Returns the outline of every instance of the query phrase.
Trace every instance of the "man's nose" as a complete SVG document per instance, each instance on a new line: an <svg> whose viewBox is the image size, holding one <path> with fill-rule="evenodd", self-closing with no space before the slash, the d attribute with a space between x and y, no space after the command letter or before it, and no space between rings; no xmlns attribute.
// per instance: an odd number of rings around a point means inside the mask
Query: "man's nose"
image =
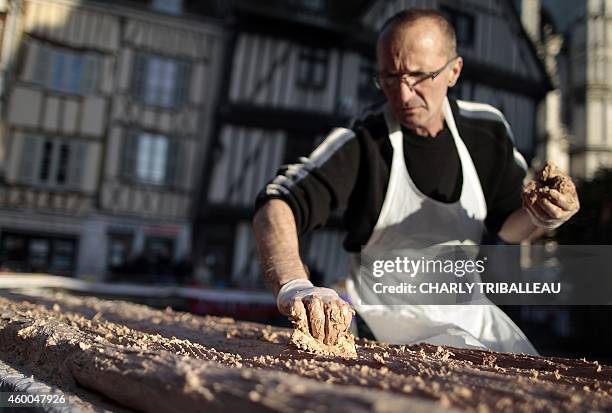
<svg viewBox="0 0 612 413"><path fill-rule="evenodd" d="M406 102L408 101L415 95L414 88L410 86L404 82L400 82L400 95L402 102Z"/></svg>

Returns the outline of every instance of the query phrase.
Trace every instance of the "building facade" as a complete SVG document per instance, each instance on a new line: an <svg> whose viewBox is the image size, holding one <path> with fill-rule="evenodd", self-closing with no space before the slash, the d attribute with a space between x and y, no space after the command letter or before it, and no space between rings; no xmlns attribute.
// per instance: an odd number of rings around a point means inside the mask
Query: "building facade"
<svg viewBox="0 0 612 413"><path fill-rule="evenodd" d="M256 3L235 1L234 24L223 67L228 68L222 81L215 124L195 225L196 242L194 254L217 278L213 281L221 284L244 287L260 287L261 280L250 222L256 194L273 175L280 164L291 164L300 156L308 155L333 127L345 125L369 105L384 98L374 89L376 33L386 19L396 12L409 7L436 7L448 16L457 30L459 53L465 61L461 82L451 91L455 97L492 104L503 112L513 128L516 145L529 161L535 156L537 106L552 88L549 76L512 3L500 0L440 1L379 0L353 3L305 0L269 0ZM302 257L312 272L323 274L322 283L328 284L345 275L347 256L340 247L343 234L339 213L326 227L301 240Z"/></svg>
<svg viewBox="0 0 612 413"><path fill-rule="evenodd" d="M566 120L571 132L571 171L574 176L588 179L600 168L612 168L612 36L612 0L588 0L575 5L574 14L576 18L571 23L569 33L570 40L565 62L568 71Z"/></svg>
<svg viewBox="0 0 612 413"><path fill-rule="evenodd" d="M540 122L541 126L548 125L548 132L541 137L541 142L548 144L541 152L563 157L565 151L569 156L567 169L572 176L581 179L590 179L598 169L612 167L612 126L609 121L612 117L612 90L610 76L612 72L612 42L609 35L612 31L612 3L608 0L560 1L550 0L525 0L517 3L528 3L523 14L531 15L532 25L538 29L535 35L543 46L542 50L546 53L558 81L555 94L550 96L549 115ZM560 117L559 122L549 120ZM549 127L558 122L559 127ZM556 138L565 135L561 140ZM558 116L551 112L558 112Z"/></svg>
<svg viewBox="0 0 612 413"><path fill-rule="evenodd" d="M202 158L211 124L212 98L215 94L224 37L221 23L210 18L182 15L180 1L166 2L155 1L130 4L108 2L57 0L13 0L4 2L4 26L1 65L3 71L2 104L0 207L0 258L5 268L32 272L41 271L104 279L111 269L120 267L137 255L177 260L190 253L192 204L202 172Z"/></svg>
<svg viewBox="0 0 612 413"><path fill-rule="evenodd" d="M293 162L298 157L308 154L333 126L347 122L349 114L369 103L373 90L372 76L374 72L371 56L359 53L362 43L356 42L347 48L351 26L348 22L367 6L368 2L356 2L350 7L319 1L259 1L256 7L250 2L236 1L234 5L231 37L223 65L227 70L222 81L214 132L206 163L207 167L195 225L196 247L194 254L213 276L212 283L249 288L262 286L250 221L256 195L281 165ZM336 228L326 228L303 242L303 253L312 270L326 274L341 275L347 258L339 250L342 232ZM345 19L332 19L332 14L343 14Z"/></svg>

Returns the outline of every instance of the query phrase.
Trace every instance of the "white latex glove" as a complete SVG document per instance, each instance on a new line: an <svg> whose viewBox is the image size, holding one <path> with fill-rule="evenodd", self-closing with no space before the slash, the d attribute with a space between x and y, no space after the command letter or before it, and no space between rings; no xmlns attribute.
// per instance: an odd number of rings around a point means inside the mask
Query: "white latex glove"
<svg viewBox="0 0 612 413"><path fill-rule="evenodd" d="M347 302L341 299L333 289L316 287L307 279L295 279L282 286L277 296L277 306L280 312L290 318L297 328L306 333L310 334L317 340L326 344L336 345L340 333L347 331L350 325L354 311Z"/></svg>

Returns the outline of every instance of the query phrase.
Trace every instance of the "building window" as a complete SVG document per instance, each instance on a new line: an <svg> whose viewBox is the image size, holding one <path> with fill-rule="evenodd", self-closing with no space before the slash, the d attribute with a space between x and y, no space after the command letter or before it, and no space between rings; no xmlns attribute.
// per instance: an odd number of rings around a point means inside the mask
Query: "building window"
<svg viewBox="0 0 612 413"><path fill-rule="evenodd" d="M172 259L174 252L174 239L165 237L147 237L145 243L145 249L146 253L152 256L162 256L165 258Z"/></svg>
<svg viewBox="0 0 612 413"><path fill-rule="evenodd" d="M475 38L475 17L472 15L447 6L442 6L440 9L443 14L447 17L455 29L458 46L466 47L470 47L474 46Z"/></svg>
<svg viewBox="0 0 612 413"><path fill-rule="evenodd" d="M33 135L28 135L23 138L21 164L19 178L21 182L49 187L57 187L63 189L77 189L80 185L82 177L84 158L86 154L86 142L70 141Z"/></svg>
<svg viewBox="0 0 612 413"><path fill-rule="evenodd" d="M129 137L128 142L124 156L124 176L135 182L154 185L170 185L174 183L178 147L179 143L175 141L171 141L167 136L143 132L138 132Z"/></svg>
<svg viewBox="0 0 612 413"><path fill-rule="evenodd" d="M49 89L63 92L79 94L91 94L96 92L98 83L100 59L98 55L76 52L66 49L62 49L45 45L40 45L36 62L34 77L34 82Z"/></svg>
<svg viewBox="0 0 612 413"><path fill-rule="evenodd" d="M108 267L115 271L125 270L125 268L131 255L132 251L133 234L129 233L115 233L109 234L108 245Z"/></svg>
<svg viewBox="0 0 612 413"><path fill-rule="evenodd" d="M376 63L370 60L365 58L361 58L360 61L358 83L358 94L361 99L369 100L379 96L379 92L375 85L374 80L377 73L377 68Z"/></svg>
<svg viewBox="0 0 612 413"><path fill-rule="evenodd" d="M65 185L67 182L67 175L70 158L70 147L68 143L50 140L46 140L43 145L43 151L42 158L40 163L39 180L40 183L55 185ZM77 162L77 160L73 160L73 162Z"/></svg>
<svg viewBox="0 0 612 413"><path fill-rule="evenodd" d="M66 275L71 274L75 271L77 243L76 238L67 236L48 236L32 234L26 234L3 231L2 238L0 244L0 259L2 267L10 270L26 272L46 272Z"/></svg>
<svg viewBox="0 0 612 413"><path fill-rule="evenodd" d="M183 105L187 102L191 68L189 62L148 54L138 53L135 58L133 74L133 93L136 99L147 105L168 108L179 107Z"/></svg>
<svg viewBox="0 0 612 413"><path fill-rule="evenodd" d="M152 0L151 5L152 9L160 12L169 14L174 15L179 15L182 13L183 5L183 0Z"/></svg>
<svg viewBox="0 0 612 413"><path fill-rule="evenodd" d="M152 265L153 274L155 275L155 282L163 282L167 281L172 272L173 261L175 242L173 238L159 237L147 237L145 241L145 257L147 257Z"/></svg>
<svg viewBox="0 0 612 413"><path fill-rule="evenodd" d="M328 51L324 49L306 48L302 48L299 55L298 72L298 76L297 81L298 85L303 87L321 89L325 87L327 79L328 65L329 56Z"/></svg>
<svg viewBox="0 0 612 413"><path fill-rule="evenodd" d="M76 246L74 240L56 239L52 241L52 252L50 260L50 268L60 271L70 271L74 265L74 258Z"/></svg>
<svg viewBox="0 0 612 413"><path fill-rule="evenodd" d="M168 152L168 140L165 136L148 134L145 133L140 135L138 142L138 151L136 167L136 174L138 179L143 182L147 182L156 184L160 184L164 182L166 176L166 172Z"/></svg>

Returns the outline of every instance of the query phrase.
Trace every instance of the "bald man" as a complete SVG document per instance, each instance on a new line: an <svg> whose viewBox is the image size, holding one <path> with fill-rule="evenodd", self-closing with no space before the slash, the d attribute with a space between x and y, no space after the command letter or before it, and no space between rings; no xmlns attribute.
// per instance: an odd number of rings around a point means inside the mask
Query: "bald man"
<svg viewBox="0 0 612 413"><path fill-rule="evenodd" d="M457 55L454 30L447 20L436 10L412 9L396 14L383 25L377 43L378 74L375 81L386 97L386 103L357 121L350 129L336 128L310 156L283 168L258 196L254 227L259 256L266 282L276 296L279 310L293 320L309 326L314 339L333 345L338 332L328 324L341 320L344 329L348 329L354 309L331 289L314 286L309 280L299 254L299 236L324 225L335 208L343 209L347 233L344 246L353 256L349 270L347 288L353 306L378 340L399 344L421 342L536 354L536 350L516 325L497 307L487 301L487 305L404 305L399 308L388 306L382 297L364 297L354 285L359 273L360 255L383 250L412 250L455 243L473 245L479 244L485 232L496 234L507 243L518 243L545 229L556 228L576 213L579 204L574 186L567 195L554 191L548 198L529 203L522 203L522 185L527 165L514 146L510 129L502 113L490 105L450 100L446 92L457 83L462 67L462 58Z"/></svg>

